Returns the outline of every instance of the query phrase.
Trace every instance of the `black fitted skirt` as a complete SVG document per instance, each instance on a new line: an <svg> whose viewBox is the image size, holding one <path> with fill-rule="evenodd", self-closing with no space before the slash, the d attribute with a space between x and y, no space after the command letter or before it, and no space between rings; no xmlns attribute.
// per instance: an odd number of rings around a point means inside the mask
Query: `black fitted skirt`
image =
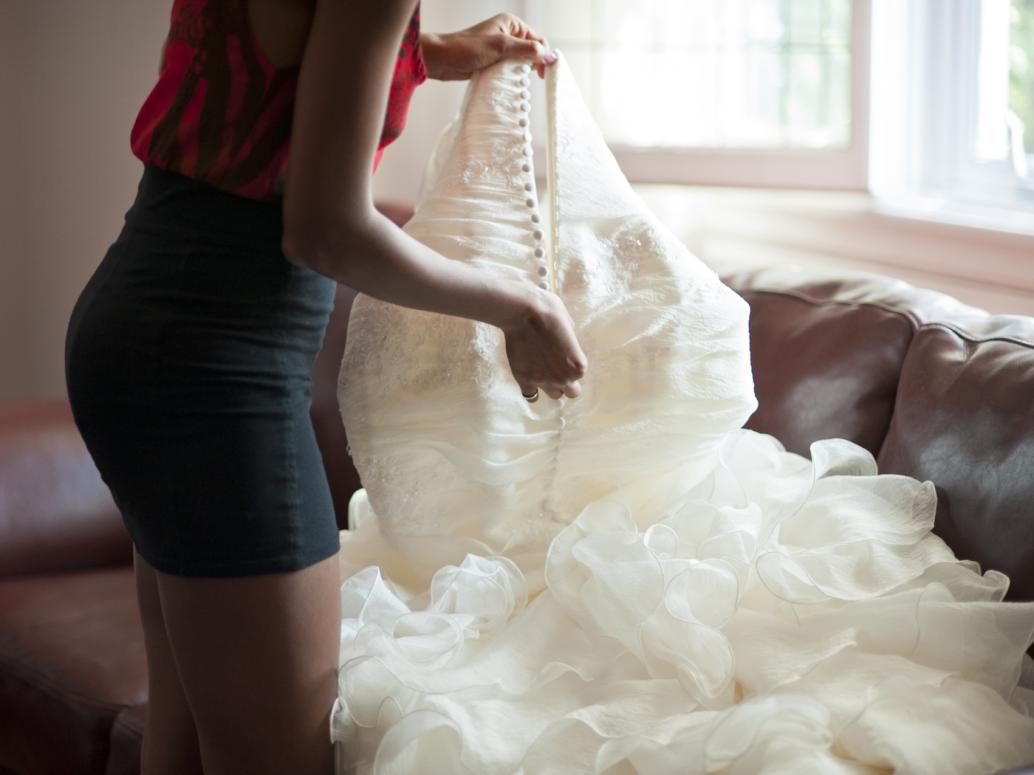
<svg viewBox="0 0 1034 775"><path fill-rule="evenodd" d="M281 250L282 220L279 206L228 194L203 183L147 165L122 230L87 283L71 312L65 344L66 383L75 421L139 553L161 572L187 576L239 576L299 570L336 553L341 545L329 488L309 415L312 365L322 344L337 285L332 279L288 262Z"/></svg>

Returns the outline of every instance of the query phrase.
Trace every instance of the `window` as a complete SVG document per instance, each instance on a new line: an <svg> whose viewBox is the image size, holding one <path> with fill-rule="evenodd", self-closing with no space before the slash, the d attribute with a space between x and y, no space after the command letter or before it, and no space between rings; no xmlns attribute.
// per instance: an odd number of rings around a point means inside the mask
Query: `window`
<svg viewBox="0 0 1034 775"><path fill-rule="evenodd" d="M1016 116L1010 123L1011 139L1011 152L1017 154L1021 151L1027 157L1026 170L1029 175L1034 165L1034 130L1034 0L1012 0L1009 11L1008 73L1009 89L1008 103L1010 111ZM1017 158L1017 166L1023 163Z"/></svg>
<svg viewBox="0 0 1034 775"><path fill-rule="evenodd" d="M875 0L873 22L872 189L890 208L973 225L1029 232L1034 230L1034 187L1031 174L1032 116L1034 97L1034 0Z"/></svg>
<svg viewBox="0 0 1034 775"><path fill-rule="evenodd" d="M592 111L627 176L633 181L762 187L870 190L883 211L1034 234L1034 0L613 0L525 0L526 17L564 51Z"/></svg>
<svg viewBox="0 0 1034 775"><path fill-rule="evenodd" d="M629 178L635 181L861 188L865 186L868 0L637 0L528 0L527 17L566 55L590 108Z"/></svg>
<svg viewBox="0 0 1034 775"><path fill-rule="evenodd" d="M1034 186L1031 157L1034 153L1034 0L984 0L981 11L981 31L979 112L976 154L980 161L1006 161L1023 189Z"/></svg>

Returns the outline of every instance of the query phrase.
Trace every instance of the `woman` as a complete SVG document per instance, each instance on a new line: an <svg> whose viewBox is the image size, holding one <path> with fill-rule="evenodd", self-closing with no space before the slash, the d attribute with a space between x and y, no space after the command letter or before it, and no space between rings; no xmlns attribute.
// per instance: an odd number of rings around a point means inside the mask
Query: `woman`
<svg viewBox="0 0 1034 775"><path fill-rule="evenodd" d="M320 347L337 281L395 304L483 321L503 330L512 373L527 398L577 396L587 364L561 299L529 282L504 280L443 257L412 239L373 209L370 177L382 151L403 125L410 92L423 78L460 79L505 57L533 62L541 77L551 60L544 40L519 19L505 13L456 34L421 36L415 0L386 0L370 5L329 0L176 0L158 83L140 111L131 138L133 152L146 163L144 175L124 228L87 284L71 316L66 343L66 378L76 421L131 535L149 670L149 701L142 757L143 775L258 773L329 774L333 768L327 721L336 692L340 605L337 526L309 416L309 369Z"/></svg>

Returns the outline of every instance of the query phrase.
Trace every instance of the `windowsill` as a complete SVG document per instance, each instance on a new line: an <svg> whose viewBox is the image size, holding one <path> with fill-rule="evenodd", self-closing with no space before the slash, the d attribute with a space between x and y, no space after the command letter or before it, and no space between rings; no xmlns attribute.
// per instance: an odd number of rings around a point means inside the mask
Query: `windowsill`
<svg viewBox="0 0 1034 775"><path fill-rule="evenodd" d="M936 199L882 200L870 198L870 208L873 213L890 217L914 220L942 226L972 229L988 233L988 237L1012 236L1030 239L1034 250L1034 212L1026 212L1018 209L1008 210L959 204Z"/></svg>
<svg viewBox="0 0 1034 775"><path fill-rule="evenodd" d="M1021 229L988 228L988 222L920 208L890 207L864 192L783 190L747 188L638 184L633 186L654 213L673 230L700 258L720 271L772 263L808 265L871 272L894 276L917 285L938 289L991 311L1034 314L1034 233Z"/></svg>

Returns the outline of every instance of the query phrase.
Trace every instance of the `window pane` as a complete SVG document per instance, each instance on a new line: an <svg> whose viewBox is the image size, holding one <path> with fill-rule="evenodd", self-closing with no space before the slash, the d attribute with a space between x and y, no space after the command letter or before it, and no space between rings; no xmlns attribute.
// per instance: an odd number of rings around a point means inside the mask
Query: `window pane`
<svg viewBox="0 0 1034 775"><path fill-rule="evenodd" d="M788 38L792 43L800 45L817 45L821 43L824 36L824 25L828 22L825 17L826 3L822 0L795 0L786 7L789 31Z"/></svg>
<svg viewBox="0 0 1034 775"><path fill-rule="evenodd" d="M1009 87L1009 107L1018 116L1024 127L1024 143L1027 153L1034 153L1034 0L1012 0L1010 12Z"/></svg>
<svg viewBox="0 0 1034 775"><path fill-rule="evenodd" d="M849 75L848 59L843 53L833 52L823 55L807 51L794 51L789 54L790 85L786 105L785 122L790 144L808 147L821 147L844 144L848 139L846 134L849 105L846 98L849 92Z"/></svg>
<svg viewBox="0 0 1034 775"><path fill-rule="evenodd" d="M530 0L541 9L542 32L576 64L576 76L609 142L621 145L645 147L842 148L850 142L850 32L851 0L581 0L569 5L567 0Z"/></svg>
<svg viewBox="0 0 1034 775"><path fill-rule="evenodd" d="M783 114L785 87L787 81L783 58L777 48L754 48L741 52L729 52L715 63L716 68L727 68L729 82L724 86L726 105L723 115L724 121L720 128L728 145L752 147L780 146L785 123Z"/></svg>
<svg viewBox="0 0 1034 775"><path fill-rule="evenodd" d="M851 40L851 3L838 2L827 0L825 8L828 16L823 28L823 42L829 44L838 44L844 47L848 47Z"/></svg>

